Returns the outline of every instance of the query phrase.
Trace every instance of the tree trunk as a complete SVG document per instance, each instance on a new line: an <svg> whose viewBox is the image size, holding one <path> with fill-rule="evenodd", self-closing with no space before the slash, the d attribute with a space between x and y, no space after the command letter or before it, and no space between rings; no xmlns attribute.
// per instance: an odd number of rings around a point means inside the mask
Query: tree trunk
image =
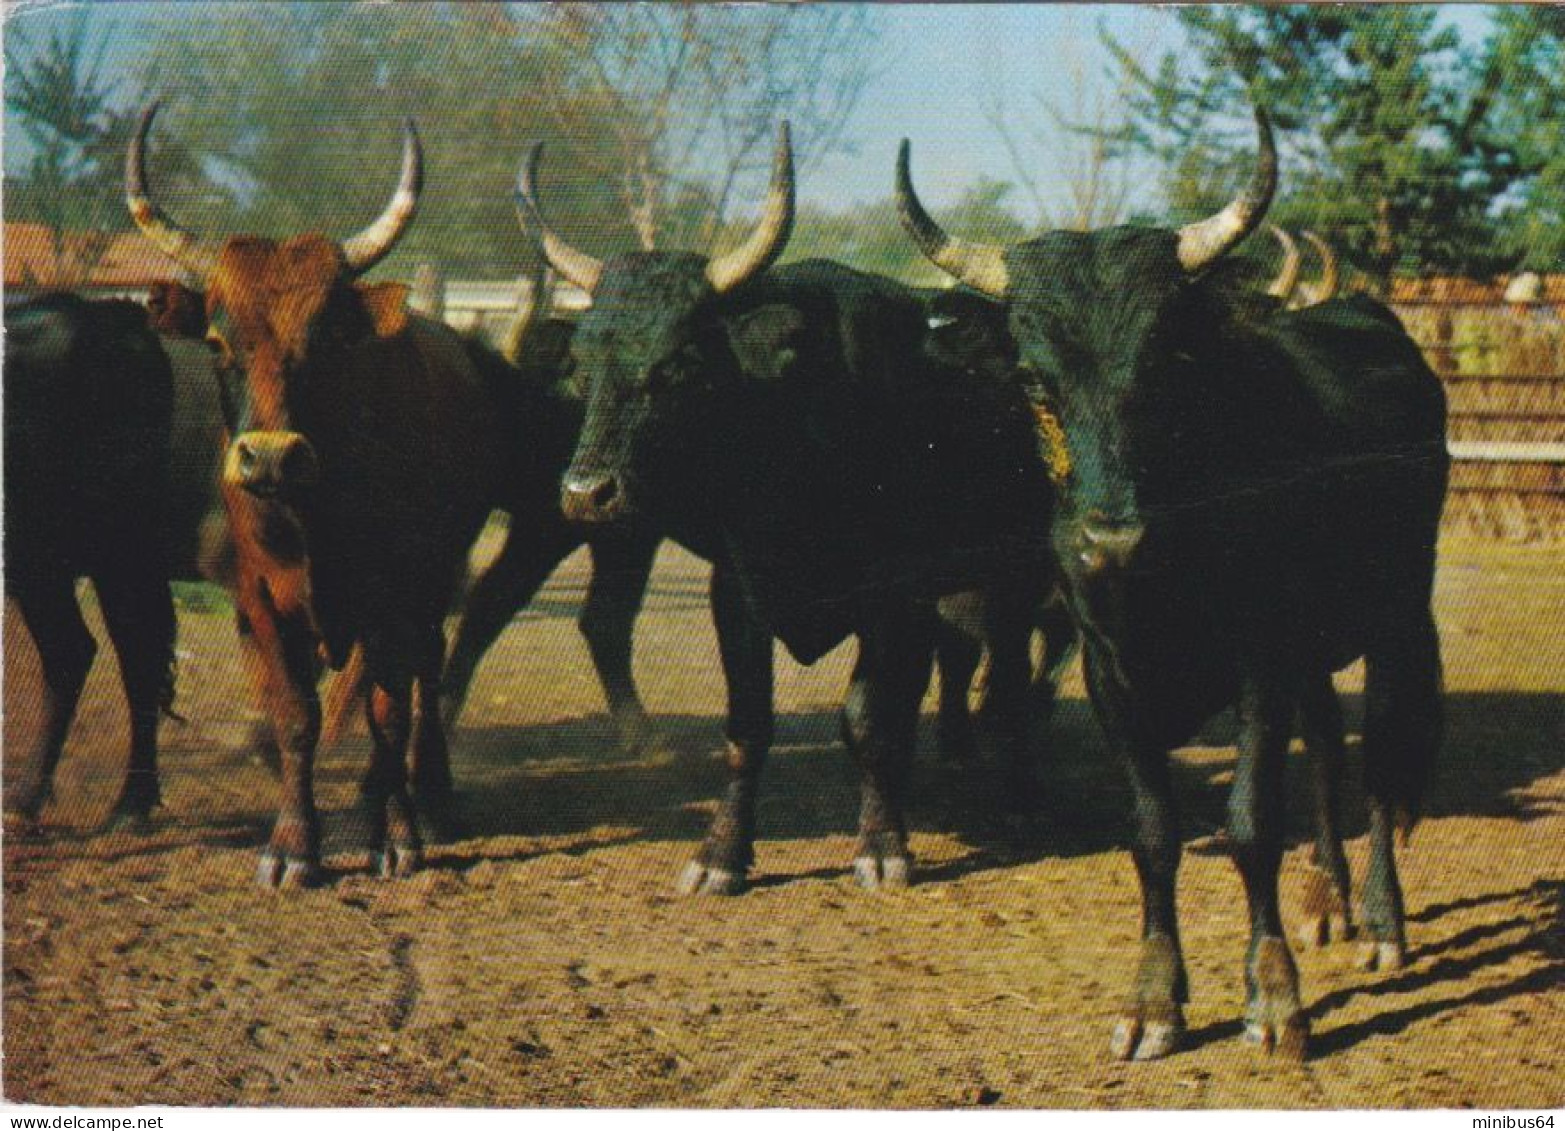
<svg viewBox="0 0 1565 1131"><path fill-rule="evenodd" d="M1391 279L1399 254L1393 223L1391 203L1387 197L1377 198L1375 209L1373 259L1375 269L1371 282L1376 296L1384 299L1389 297L1391 290Z"/></svg>

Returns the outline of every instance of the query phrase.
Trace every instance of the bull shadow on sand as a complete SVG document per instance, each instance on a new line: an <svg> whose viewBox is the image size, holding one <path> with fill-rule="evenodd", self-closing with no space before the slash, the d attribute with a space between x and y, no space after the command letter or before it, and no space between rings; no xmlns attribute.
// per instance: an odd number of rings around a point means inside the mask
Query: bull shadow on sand
<svg viewBox="0 0 1565 1131"><path fill-rule="evenodd" d="M618 750L604 715L534 726L458 728L452 755L464 824L472 837L569 835L603 827L634 830L631 839L699 842L726 783L720 719L695 715L656 715L657 741L650 752L629 757ZM920 877L934 881L1051 856L1069 857L1125 848L1132 799L1120 768L1108 752L1086 701L1065 699L1036 747L1040 792L1029 812L1019 818L1005 806L1004 777L996 760L985 752L962 764L943 761L935 751L933 719L923 719L909 814L911 832L949 833L971 849L956 860L921 870ZM1447 736L1425 811L1428 816L1471 815L1531 821L1561 808L1526 787L1565 767L1565 695L1470 692L1446 696ZM758 822L759 840L853 835L859 805L857 766L839 738L834 710L780 715L776 743L763 775ZM1182 751L1174 761L1185 838L1196 850L1224 825L1228 786L1235 759L1230 726L1220 719L1208 730L1207 745ZM1356 723L1363 711L1360 696L1344 697L1350 732L1343 804L1347 836L1360 836L1366 828ZM1289 759L1290 839L1299 844L1309 839L1309 788L1302 756ZM786 882L787 877L757 876L759 883Z"/></svg>

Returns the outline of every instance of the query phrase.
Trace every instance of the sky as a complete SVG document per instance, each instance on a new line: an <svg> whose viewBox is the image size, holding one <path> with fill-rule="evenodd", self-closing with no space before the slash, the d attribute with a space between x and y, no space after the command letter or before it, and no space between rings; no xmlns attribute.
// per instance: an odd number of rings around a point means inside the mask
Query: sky
<svg viewBox="0 0 1565 1131"><path fill-rule="evenodd" d="M1153 61L1183 42L1171 9L1131 5L1001 4L889 4L882 6L882 58L847 132L853 152L834 155L815 167L799 187L803 201L838 206L889 196L897 142L905 135L913 141L915 183L925 200L936 208L953 202L980 176L1013 181L1018 178L1006 146L985 116L985 106L999 99L1006 107L1048 207L1057 209L1067 200L1067 186L1081 162L1080 146L1044 111L1040 97L1069 118L1090 118L1098 105L1117 108L1111 60L1099 41L1100 26ZM133 69L142 44L132 35L138 15L167 4L89 3L93 20L111 21L121 30L109 60L111 68ZM41 40L78 4L54 0L8 2L7 27L24 26L30 38ZM1451 5L1445 15L1471 45L1480 41L1488 18L1482 7ZM17 169L29 150L7 113L5 133L6 169ZM1156 200L1151 177L1132 189L1132 207L1146 207ZM1032 210L1031 202L1019 193L1009 202L1024 214Z"/></svg>

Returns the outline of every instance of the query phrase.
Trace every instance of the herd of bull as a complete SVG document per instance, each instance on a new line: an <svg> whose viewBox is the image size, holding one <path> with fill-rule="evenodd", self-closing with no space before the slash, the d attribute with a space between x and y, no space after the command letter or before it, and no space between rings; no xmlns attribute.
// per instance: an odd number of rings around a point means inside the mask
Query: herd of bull
<svg viewBox="0 0 1565 1131"><path fill-rule="evenodd" d="M485 650L567 551L589 542L596 568L581 623L624 742L641 742L648 726L630 674L630 635L657 540L669 536L712 563L710 603L727 684L728 786L706 839L679 879L685 892L741 893L752 864L758 782L773 733L773 640L809 664L852 635L859 647L843 713L843 733L862 770L855 876L868 889L906 885L912 874L904 817L917 715L937 647L970 626L992 654L988 700L1018 798L1025 797L1036 708L1030 638L1040 625L1050 640L1043 687L1079 638L1091 703L1133 786L1132 851L1143 894L1141 959L1111 1041L1118 1057L1158 1058L1180 1045L1188 989L1174 900L1181 843L1168 757L1216 712L1235 706L1242 728L1225 838L1248 898L1247 1032L1265 1048L1303 1056L1309 1027L1278 905L1286 754L1297 720L1311 764L1316 842L1302 938L1317 944L1354 933L1336 795L1345 732L1332 672L1365 660L1364 773L1371 847L1360 912L1368 968L1400 966L1407 950L1393 834L1414 821L1442 729L1439 644L1429 602L1447 470L1443 389L1394 315L1367 296L1291 304L1296 269L1268 292L1229 253L1262 222L1278 180L1271 126L1258 111L1258 160L1245 190L1217 214L1177 230L1124 226L990 247L944 233L919 203L902 143L895 197L908 235L959 286L931 294L823 259L774 266L792 230L795 185L788 128L779 131L768 198L749 237L723 256L645 250L600 260L566 242L543 218L534 147L515 187L520 222L552 269L592 297L574 326L533 301L503 352L408 310L405 286L360 281L413 221L423 174L418 134L407 126L400 184L382 216L353 238L205 239L179 226L152 199L144 166L153 105L128 146L125 189L134 222L200 285L161 284L147 308L51 295L6 309L6 582L43 658L46 725L7 807L32 818L42 805L95 647L75 605L74 578L91 576L121 667L132 720L131 762L116 817L142 820L158 802L156 725L172 701L173 614L167 542L197 524L205 476L223 500L226 576L280 757L282 803L259 873L268 887L318 881L321 831L312 791L323 669L361 656L373 753L362 787L373 861L389 877L420 866L420 820L452 815L446 729ZM155 333L206 339L199 383L222 420L194 479L182 465L169 358L180 347ZM504 550L469 594L450 657L442 628L472 543L492 509L511 516ZM941 736L962 743L972 642L952 650Z"/></svg>

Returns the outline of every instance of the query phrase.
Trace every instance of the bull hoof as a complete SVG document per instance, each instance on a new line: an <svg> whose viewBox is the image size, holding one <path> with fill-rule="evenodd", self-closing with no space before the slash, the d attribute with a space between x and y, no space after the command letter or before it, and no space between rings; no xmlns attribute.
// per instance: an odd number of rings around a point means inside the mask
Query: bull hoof
<svg viewBox="0 0 1565 1131"><path fill-rule="evenodd" d="M5 826L9 831L14 824L19 827L30 827L37 824L43 809L53 798L52 786L34 784L17 787L11 797L6 801L4 811Z"/></svg>
<svg viewBox="0 0 1565 1131"><path fill-rule="evenodd" d="M389 844L380 852L372 854L372 868L381 879L403 878L413 875L423 866L423 855L420 846L408 844Z"/></svg>
<svg viewBox="0 0 1565 1131"><path fill-rule="evenodd" d="M1309 1023L1300 1002L1297 971L1284 939L1277 937L1264 937L1257 945L1249 972L1250 1000L1246 1015L1246 1038L1269 1054L1276 1054L1288 1059L1302 1060L1305 1055L1309 1033Z"/></svg>
<svg viewBox="0 0 1565 1131"><path fill-rule="evenodd" d="M911 859L904 855L879 856L861 855L855 859L853 866L855 878L861 888L872 891L907 888L911 884L913 867Z"/></svg>
<svg viewBox="0 0 1565 1131"><path fill-rule="evenodd" d="M619 749L623 755L629 758L637 758L643 755L664 752L659 743L655 729L647 715L639 712L628 712L614 720Z"/></svg>
<svg viewBox="0 0 1565 1131"><path fill-rule="evenodd" d="M1279 1023L1263 1022L1252 1020L1246 1022L1245 1040L1267 1054L1294 1061L1303 1061L1306 1057L1309 1033L1308 1019L1299 1013Z"/></svg>
<svg viewBox="0 0 1565 1131"><path fill-rule="evenodd" d="M676 887L679 893L685 895L707 895L736 896L741 894L748 888L745 872L705 865L700 860L692 860L685 866L678 879Z"/></svg>
<svg viewBox="0 0 1565 1131"><path fill-rule="evenodd" d="M3 828L6 836L22 839L29 839L41 836L43 829L37 813L20 809L6 808L3 817Z"/></svg>
<svg viewBox="0 0 1565 1131"><path fill-rule="evenodd" d="M1355 931L1341 895L1335 890L1327 873L1313 867L1307 875L1301 915L1295 936L1302 949L1319 949L1333 942L1347 941L1354 937Z"/></svg>
<svg viewBox="0 0 1565 1131"><path fill-rule="evenodd" d="M1118 1019L1111 1037L1110 1050L1115 1059L1141 1061L1160 1059L1178 1051L1184 1040L1186 1027L1182 1011L1178 1006L1172 1006L1169 1016L1153 1019L1143 1016L1143 1010L1135 1009Z"/></svg>
<svg viewBox="0 0 1565 1131"><path fill-rule="evenodd" d="M1357 964L1360 969L1371 972L1388 972L1402 969L1407 961L1405 944L1394 941L1371 941L1364 944L1358 955Z"/></svg>
<svg viewBox="0 0 1565 1131"><path fill-rule="evenodd" d="M294 890L315 887L321 882L320 863L314 859L277 853L269 849L261 854L257 871L257 882L262 888L274 890Z"/></svg>

